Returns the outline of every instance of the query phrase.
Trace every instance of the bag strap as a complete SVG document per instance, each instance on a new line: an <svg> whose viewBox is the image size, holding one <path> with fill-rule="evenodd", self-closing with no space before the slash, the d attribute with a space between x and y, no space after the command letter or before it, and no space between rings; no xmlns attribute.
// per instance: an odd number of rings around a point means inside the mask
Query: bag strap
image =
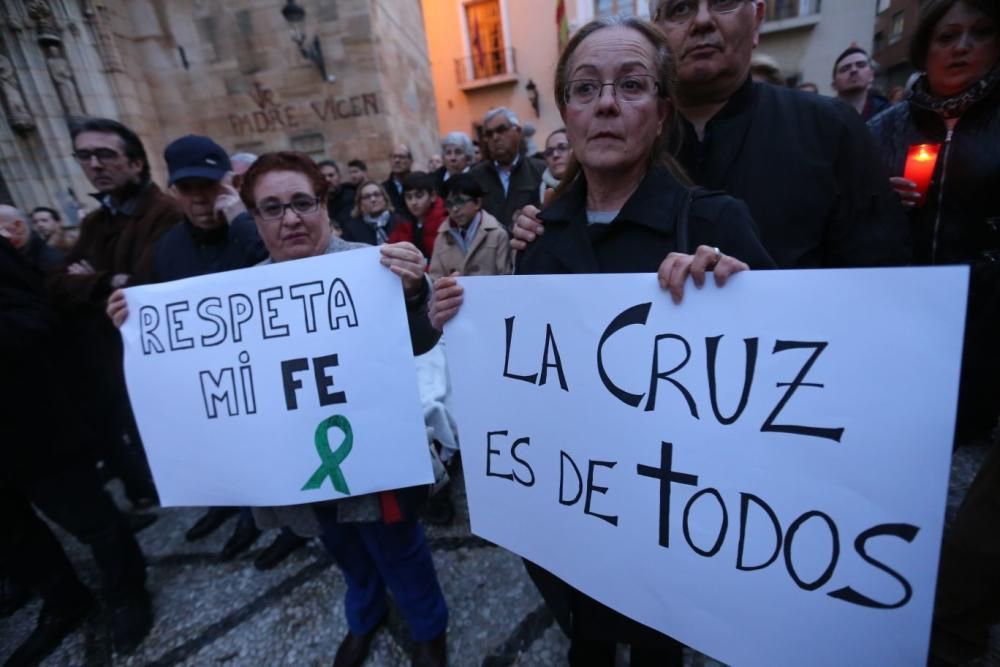
<svg viewBox="0 0 1000 667"><path fill-rule="evenodd" d="M724 192L697 186L693 186L686 189L682 203L678 213L675 230L676 246L676 251L687 254L692 254L695 249L691 247L690 236L690 213L692 204L696 200L725 195Z"/></svg>
<svg viewBox="0 0 1000 667"><path fill-rule="evenodd" d="M689 220L691 203L695 195L696 188L689 188L685 190L683 201L678 213L675 229L676 247L676 251L682 253L689 254Z"/></svg>

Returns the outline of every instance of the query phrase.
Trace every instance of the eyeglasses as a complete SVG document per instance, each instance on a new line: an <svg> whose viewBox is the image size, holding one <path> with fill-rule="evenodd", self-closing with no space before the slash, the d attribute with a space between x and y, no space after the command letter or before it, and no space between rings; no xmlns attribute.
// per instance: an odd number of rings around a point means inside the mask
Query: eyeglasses
<svg viewBox="0 0 1000 667"><path fill-rule="evenodd" d="M456 196L445 200L445 205L448 210L452 209L459 208L473 201L474 198L466 196Z"/></svg>
<svg viewBox="0 0 1000 667"><path fill-rule="evenodd" d="M412 156L408 154L392 154L390 158L400 160L412 159Z"/></svg>
<svg viewBox="0 0 1000 667"><path fill-rule="evenodd" d="M295 213L299 215L305 215L313 213L318 209L320 201L319 197L312 197L305 195L294 195L289 203L285 204L275 200L267 200L261 203L256 207L255 212L261 219L268 221L274 221L283 218L286 210L290 209Z"/></svg>
<svg viewBox="0 0 1000 667"><path fill-rule="evenodd" d="M544 150L543 154L546 159L550 158L557 154L564 154L570 151L570 146L566 143L560 143L554 146L549 147Z"/></svg>
<svg viewBox="0 0 1000 667"><path fill-rule="evenodd" d="M634 102L643 100L655 94L659 89L659 84L652 75L626 75L607 83L594 79L583 79L571 80L566 87L564 94L566 103L571 105L580 106L589 104L598 98L606 86L612 86L616 100Z"/></svg>
<svg viewBox="0 0 1000 667"><path fill-rule="evenodd" d="M100 148L92 150L84 149L76 151L72 154L77 161L84 164L89 162L92 158L96 157L99 163L105 164L114 160L122 156L122 154L114 150L106 148Z"/></svg>
<svg viewBox="0 0 1000 667"><path fill-rule="evenodd" d="M359 195L359 199L364 200L372 200L379 199L383 198L383 194L378 191L374 191L366 194Z"/></svg>
<svg viewBox="0 0 1000 667"><path fill-rule="evenodd" d="M666 0L660 4L655 13L653 20L657 21L662 19L668 22L678 24L687 23L697 15L699 7L699 0ZM714 14L720 15L734 12L743 4L745 0L706 0L709 11Z"/></svg>
<svg viewBox="0 0 1000 667"><path fill-rule="evenodd" d="M493 128L484 129L483 136L487 139L491 139L495 136L503 135L510 131L514 127L506 124L502 124Z"/></svg>

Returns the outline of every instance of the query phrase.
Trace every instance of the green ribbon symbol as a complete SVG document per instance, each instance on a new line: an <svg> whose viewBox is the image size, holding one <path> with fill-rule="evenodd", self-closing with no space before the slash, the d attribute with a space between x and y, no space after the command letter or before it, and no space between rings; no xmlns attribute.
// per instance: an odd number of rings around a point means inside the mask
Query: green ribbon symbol
<svg viewBox="0 0 1000 667"><path fill-rule="evenodd" d="M339 415L335 415L320 422L315 431L314 442L317 453L322 462L301 490L314 490L320 488L324 480L329 477L334 488L341 493L349 495L350 491L340 466L351 452L353 443L353 432L350 424L346 417ZM338 428L344 435L343 441L337 449L331 452L328 436L330 428Z"/></svg>

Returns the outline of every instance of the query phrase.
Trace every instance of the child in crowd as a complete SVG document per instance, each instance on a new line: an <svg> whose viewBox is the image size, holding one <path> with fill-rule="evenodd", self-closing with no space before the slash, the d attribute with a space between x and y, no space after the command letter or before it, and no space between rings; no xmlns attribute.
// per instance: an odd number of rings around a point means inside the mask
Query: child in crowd
<svg viewBox="0 0 1000 667"><path fill-rule="evenodd" d="M497 219L482 209L482 198L484 193L476 181L467 174L461 174L444 182L445 204L449 214L448 219L438 230L429 272L433 279L451 274L455 271L468 276L504 275L511 272L512 262L508 234Z"/></svg>
<svg viewBox="0 0 1000 667"><path fill-rule="evenodd" d="M403 194L406 206L416 222L399 222L387 241L391 243L406 241L412 243L430 260L439 228L447 216L443 200L437 195L433 176L424 172L416 171L408 174L403 180Z"/></svg>

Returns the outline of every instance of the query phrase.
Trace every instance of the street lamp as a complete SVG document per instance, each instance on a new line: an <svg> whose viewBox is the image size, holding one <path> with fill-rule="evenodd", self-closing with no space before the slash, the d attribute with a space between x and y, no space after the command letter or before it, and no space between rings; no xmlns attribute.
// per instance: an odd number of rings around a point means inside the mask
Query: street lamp
<svg viewBox="0 0 1000 667"><path fill-rule="evenodd" d="M538 90L536 85L530 78L526 85L527 96L532 107L537 117L540 117L540 103Z"/></svg>
<svg viewBox="0 0 1000 667"><path fill-rule="evenodd" d="M337 80L335 76L327 73L326 67L318 35L314 36L310 44L306 46L307 38L304 25L306 10L293 0L287 0L281 11L282 15L288 24L291 32L291 37L293 41L299 48L301 55L318 69L325 80L331 82Z"/></svg>

